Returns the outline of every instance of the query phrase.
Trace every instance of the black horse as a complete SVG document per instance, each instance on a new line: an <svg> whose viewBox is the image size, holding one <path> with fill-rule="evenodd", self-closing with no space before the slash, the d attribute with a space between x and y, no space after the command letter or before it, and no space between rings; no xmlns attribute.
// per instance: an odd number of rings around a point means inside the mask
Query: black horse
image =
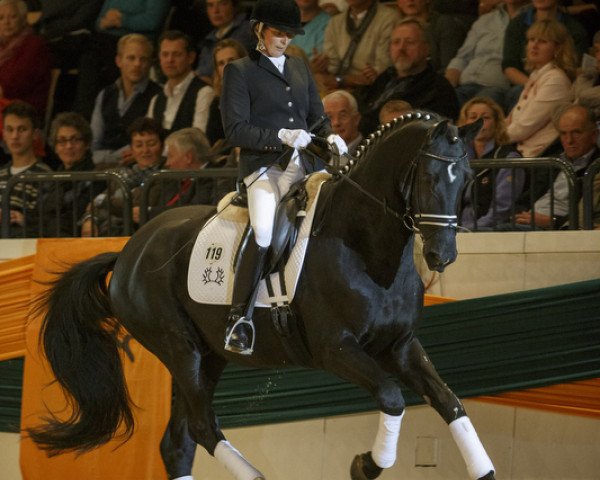
<svg viewBox="0 0 600 480"><path fill-rule="evenodd" d="M425 258L430 269L441 271L456 259L456 212L458 199L469 170L463 142L477 132L479 125L460 130L435 115L414 111L382 127L361 145L358 157L342 176L323 184L314 218L319 227L313 231L291 308L298 323L298 336L310 354L310 360L295 362L306 367L325 369L371 392L381 412L379 429L372 450L356 456L351 466L352 480L373 479L395 462L397 440L405 405L399 382L412 389L436 410L448 424L467 465L470 478L494 479L494 468L470 422L460 401L439 377L414 333L422 311L424 288L413 261L414 232L422 234ZM166 212L139 230L120 253L105 253L72 267L59 278L44 300L48 310L44 319L41 339L55 376L74 401L75 411L69 421L49 420L45 425L29 430L32 439L51 453L91 449L113 438L121 425L131 433L133 417L112 330L123 327L167 366L173 376L174 398L171 418L160 448L170 479L190 475L196 442L217 458L238 480L263 479L263 475L245 460L224 438L210 403L220 376L228 361L256 367L284 367L295 363L272 324L268 308L257 308L254 316L258 336L253 356L246 357L223 351L223 332L228 306L202 305L190 299L186 285L188 262L195 237L214 210L202 207L187 207ZM106 277L112 271L110 282L106 288Z"/></svg>

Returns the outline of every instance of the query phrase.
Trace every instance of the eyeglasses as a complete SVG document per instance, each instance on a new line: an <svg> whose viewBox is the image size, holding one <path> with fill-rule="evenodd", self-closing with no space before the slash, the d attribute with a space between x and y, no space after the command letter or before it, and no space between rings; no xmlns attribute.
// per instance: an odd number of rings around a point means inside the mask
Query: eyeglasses
<svg viewBox="0 0 600 480"><path fill-rule="evenodd" d="M58 137L55 142L55 145L60 146L64 146L70 143L74 145L79 144L83 142L83 137L79 136L74 136L72 137L67 137L69 138L62 137Z"/></svg>

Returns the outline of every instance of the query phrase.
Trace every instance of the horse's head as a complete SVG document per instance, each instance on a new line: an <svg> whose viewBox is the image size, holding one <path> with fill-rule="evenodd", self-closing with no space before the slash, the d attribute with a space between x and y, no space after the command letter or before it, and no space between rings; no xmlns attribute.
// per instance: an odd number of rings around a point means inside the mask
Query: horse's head
<svg viewBox="0 0 600 480"><path fill-rule="evenodd" d="M466 178L470 171L464 145L475 135L480 127L478 123L460 130L446 120L442 120L430 127L419 150L413 159L402 183L402 190L407 206L405 220L409 227L422 235L424 245L423 254L429 269L441 272L457 258L455 236L458 222L457 211L459 200Z"/></svg>

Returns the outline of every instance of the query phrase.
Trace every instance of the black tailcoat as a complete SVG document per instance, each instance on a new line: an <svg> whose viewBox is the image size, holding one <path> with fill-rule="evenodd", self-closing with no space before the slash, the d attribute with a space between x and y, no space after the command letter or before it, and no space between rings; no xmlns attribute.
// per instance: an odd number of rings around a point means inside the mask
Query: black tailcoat
<svg viewBox="0 0 600 480"><path fill-rule="evenodd" d="M241 147L240 162L240 177L243 178L261 167L271 165L287 157L284 146L276 134L282 128L308 130L322 118L316 133L320 136L326 136L330 131L330 123L324 116L323 105L310 70L302 59L295 57L286 57L284 71L282 75L267 57L256 51L252 51L249 56L232 62L225 67L221 102L221 109L225 134L230 145ZM304 165L308 172L323 168L322 165Z"/></svg>

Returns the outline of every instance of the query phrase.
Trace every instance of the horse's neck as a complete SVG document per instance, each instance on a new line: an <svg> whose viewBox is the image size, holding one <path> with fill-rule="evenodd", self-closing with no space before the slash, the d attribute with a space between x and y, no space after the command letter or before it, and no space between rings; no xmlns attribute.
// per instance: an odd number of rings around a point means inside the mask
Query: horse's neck
<svg viewBox="0 0 600 480"><path fill-rule="evenodd" d="M356 186L344 179L340 179L336 185L328 192L329 198L324 198L321 206L324 210L324 220L327 224L327 235L341 240L337 245L348 254L358 256L365 266L365 270L378 284L389 286L396 279L398 272L414 268L412 252L412 233L404 225L402 221ZM382 188L377 189L373 181L364 181L363 172L358 172L350 176L352 180L382 202L385 197ZM382 184L392 184L389 177L381 180ZM373 179L369 172L365 172L369 180ZM387 201L392 202L389 193ZM400 207L394 203L395 208Z"/></svg>

